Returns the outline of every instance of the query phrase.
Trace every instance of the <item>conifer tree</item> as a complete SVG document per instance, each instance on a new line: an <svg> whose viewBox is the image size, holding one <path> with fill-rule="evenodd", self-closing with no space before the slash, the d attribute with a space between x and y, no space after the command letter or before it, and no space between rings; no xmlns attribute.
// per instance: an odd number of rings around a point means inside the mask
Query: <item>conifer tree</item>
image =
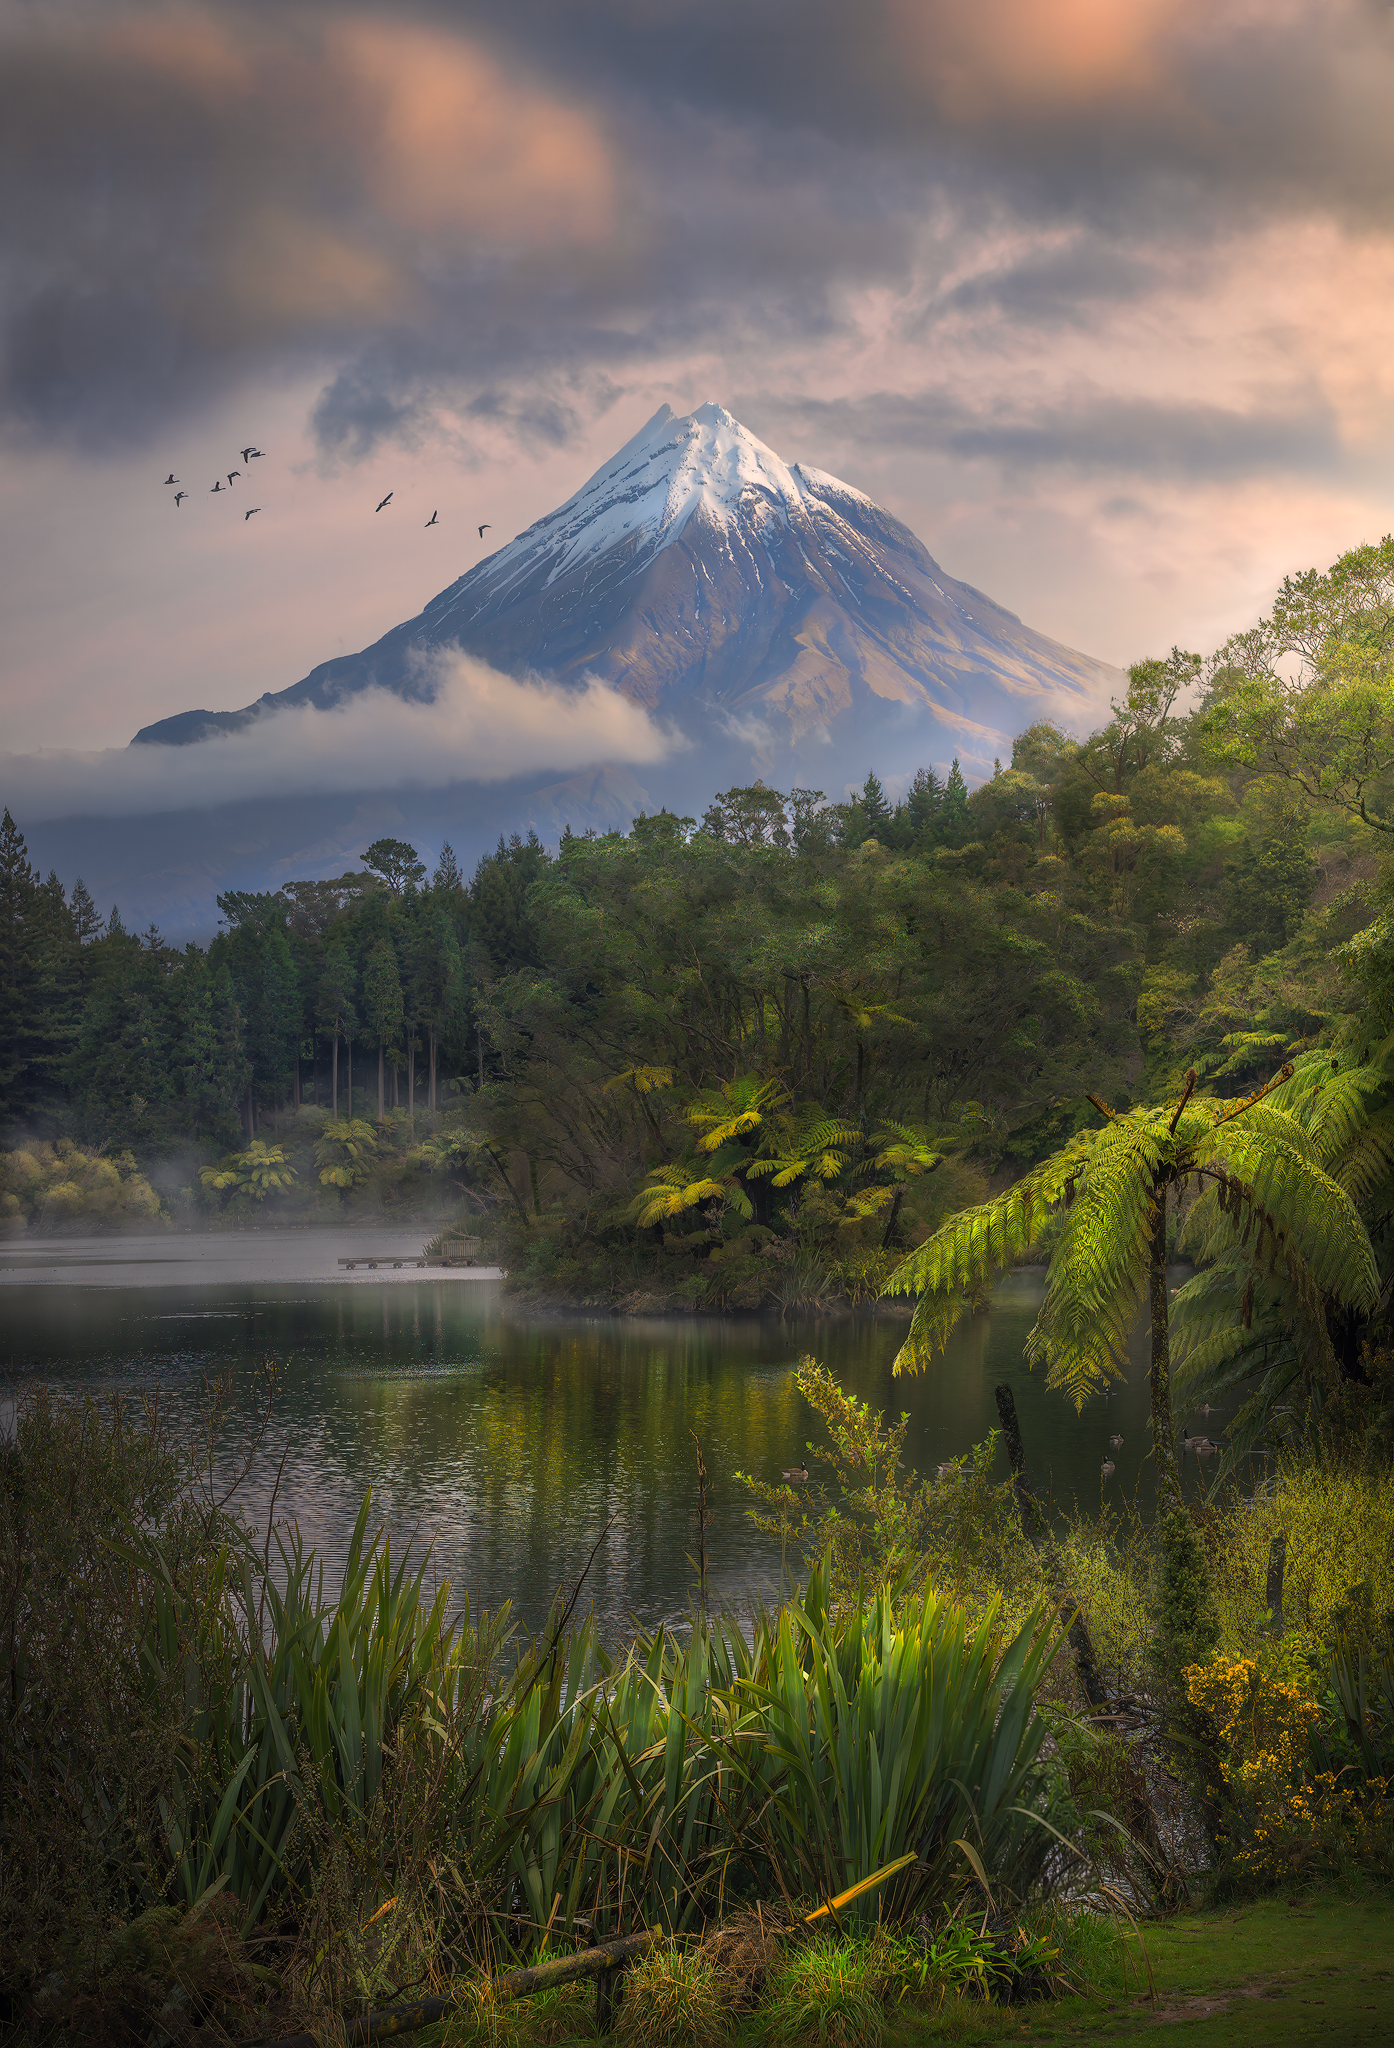
<svg viewBox="0 0 1394 2048"><path fill-rule="evenodd" d="M334 1120L338 1121L338 1063L339 1039L357 1028L353 1006L356 978L352 962L342 941L337 940L327 948L316 992L317 1021L332 1037L332 1112Z"/></svg>
<svg viewBox="0 0 1394 2048"><path fill-rule="evenodd" d="M238 1108L250 1078L245 1052L242 1019L237 1004L230 972L225 961L212 972L211 1024L214 1050L214 1071L220 1082L211 1093L210 1107L235 1128L238 1118Z"/></svg>
<svg viewBox="0 0 1394 2048"><path fill-rule="evenodd" d="M74 884L70 899L70 910L78 943L82 948L87 946L102 932L101 920L94 901L83 879L79 876Z"/></svg>
<svg viewBox="0 0 1394 2048"><path fill-rule="evenodd" d="M883 786L874 771L869 771L858 800L868 837L883 838L892 818L892 809L886 797Z"/></svg>
<svg viewBox="0 0 1394 2048"><path fill-rule="evenodd" d="M7 808L0 823L0 1114L13 1115L28 1102L28 1068L35 1025L35 920L37 877L28 860L26 843Z"/></svg>
<svg viewBox="0 0 1394 2048"><path fill-rule="evenodd" d="M938 821L941 833L948 844L961 843L967 835L968 823L968 791L958 758L954 756L948 778L945 783L939 808Z"/></svg>
<svg viewBox="0 0 1394 2048"><path fill-rule="evenodd" d="M384 1065L387 1045L395 1043L401 1031L404 1013L403 995L393 948L388 940L382 939L373 948L364 971L363 994L366 1024L378 1046L378 1122L384 1118Z"/></svg>
<svg viewBox="0 0 1394 2048"><path fill-rule="evenodd" d="M451 894L461 892L464 886L463 879L453 847L447 840L442 846L438 864L431 882L434 888Z"/></svg>
<svg viewBox="0 0 1394 2048"><path fill-rule="evenodd" d="M917 841L926 835L936 823L944 791L932 767L921 767L915 774L905 805L906 817L912 840Z"/></svg>

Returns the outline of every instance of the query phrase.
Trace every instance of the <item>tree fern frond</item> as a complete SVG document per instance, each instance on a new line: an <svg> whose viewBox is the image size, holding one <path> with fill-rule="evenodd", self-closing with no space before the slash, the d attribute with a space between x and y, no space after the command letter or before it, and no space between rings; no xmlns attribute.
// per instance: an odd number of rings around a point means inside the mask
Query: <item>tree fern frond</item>
<svg viewBox="0 0 1394 2048"><path fill-rule="evenodd" d="M1267 1259L1271 1271L1280 1262L1290 1266L1293 1252L1305 1264L1317 1288L1344 1304L1369 1312L1380 1290L1376 1258L1357 1208L1344 1188L1275 1130L1248 1126L1248 1118L1217 1133L1233 1173L1246 1182L1251 1193L1246 1206L1255 1231L1254 1254Z"/></svg>
<svg viewBox="0 0 1394 2048"><path fill-rule="evenodd" d="M1258 1392L1240 1406L1225 1429L1221 1455L1214 1478L1217 1482L1230 1474L1240 1463L1269 1446L1276 1439L1289 1435L1298 1419L1293 1399L1302 1381L1301 1367L1294 1352L1272 1363Z"/></svg>
<svg viewBox="0 0 1394 2048"><path fill-rule="evenodd" d="M820 1118L798 1129L792 1149L802 1153L810 1153L829 1149L844 1150L856 1144L860 1136L859 1126L844 1120L832 1118Z"/></svg>
<svg viewBox="0 0 1394 2048"><path fill-rule="evenodd" d="M1211 1184L1206 1186L1185 1215L1178 1237L1178 1249L1193 1257L1198 1266L1207 1266L1224 1256L1234 1241L1228 1214L1221 1206L1217 1186ZM1191 1283L1187 1283L1180 1291L1183 1297Z"/></svg>
<svg viewBox="0 0 1394 2048"><path fill-rule="evenodd" d="M1151 1190L1166 1130L1154 1117L1119 1117L1099 1134L1050 1266L1045 1297L1025 1349L1029 1363L1046 1362L1048 1386L1065 1388L1080 1409L1088 1394L1124 1377L1127 1347L1149 1261L1149 1242L1154 1212Z"/></svg>
<svg viewBox="0 0 1394 2048"><path fill-rule="evenodd" d="M1025 1357L1033 1369L1038 1361L1045 1361L1047 1387L1065 1390L1080 1411L1087 1397L1124 1378L1127 1340L1142 1293L1135 1274L1130 1288L1109 1301L1107 1315L1086 1312L1078 1298L1064 1288L1049 1289L1025 1345Z"/></svg>
<svg viewBox="0 0 1394 2048"><path fill-rule="evenodd" d="M714 1116L706 1112L694 1109L686 1114L685 1120L701 1133L697 1141L702 1150L715 1151L731 1140L758 1128L763 1120L762 1113L755 1108Z"/></svg>
<svg viewBox="0 0 1394 2048"><path fill-rule="evenodd" d="M1358 1205L1364 1205L1394 1169L1394 1104L1387 1104L1375 1110L1344 1146L1328 1162L1332 1176Z"/></svg>
<svg viewBox="0 0 1394 2048"><path fill-rule="evenodd" d="M1302 1054L1294 1063L1294 1074L1269 1100L1287 1111L1311 1133L1320 1162L1329 1168L1354 1143L1370 1117L1373 1106L1394 1080L1383 1048L1374 1058L1362 1063L1344 1063L1327 1050Z"/></svg>
<svg viewBox="0 0 1394 2048"><path fill-rule="evenodd" d="M708 1200L726 1201L732 1193L731 1184L713 1179L680 1165L658 1168L650 1177L650 1184L641 1189L629 1206L629 1214L640 1227L648 1228L682 1214Z"/></svg>
<svg viewBox="0 0 1394 2048"><path fill-rule="evenodd" d="M1291 1114L1274 1106L1271 1098L1254 1104L1240 1116L1217 1121L1215 1137L1217 1149L1224 1151L1241 1142L1251 1148L1272 1144L1310 1164L1320 1164L1320 1155L1312 1134ZM1201 1153L1206 1155L1214 1148L1202 1144Z"/></svg>
<svg viewBox="0 0 1394 2048"><path fill-rule="evenodd" d="M940 1352L966 1305L964 1291L979 1288L1022 1255L1039 1236L1052 1211L1080 1179L1101 1133L1086 1130L998 1197L956 1214L896 1268L882 1288L882 1293L918 1295L908 1336L895 1359L894 1372L919 1372Z"/></svg>

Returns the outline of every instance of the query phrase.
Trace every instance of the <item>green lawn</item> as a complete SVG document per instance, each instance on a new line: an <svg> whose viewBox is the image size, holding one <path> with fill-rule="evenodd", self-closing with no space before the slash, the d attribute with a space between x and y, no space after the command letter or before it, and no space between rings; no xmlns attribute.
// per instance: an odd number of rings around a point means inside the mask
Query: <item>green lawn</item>
<svg viewBox="0 0 1394 2048"><path fill-rule="evenodd" d="M1148 1929L1145 1940L1155 1997L1151 1997L1137 1942L1131 1940L1128 1976L1089 1997L1011 2009L951 2008L939 2015L905 2014L889 2023L882 2048L943 2040L1038 2043L1128 2038L1173 2026L1199 2048L1267 2048L1267 2044L1339 2040L1347 2048L1394 2048L1394 1902L1386 1898L1337 1899L1322 1897L1187 1915Z"/></svg>

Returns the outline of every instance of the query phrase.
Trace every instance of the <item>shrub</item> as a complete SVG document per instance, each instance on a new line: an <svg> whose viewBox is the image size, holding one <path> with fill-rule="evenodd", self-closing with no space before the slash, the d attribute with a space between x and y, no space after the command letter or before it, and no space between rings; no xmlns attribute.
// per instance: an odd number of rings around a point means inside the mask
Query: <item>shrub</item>
<svg viewBox="0 0 1394 2048"><path fill-rule="evenodd" d="M870 1944L822 1938L794 1950L771 1980L766 2036L779 2043L800 2044L817 2042L825 2048L878 2048L883 2030L880 1973Z"/></svg>
<svg viewBox="0 0 1394 2048"><path fill-rule="evenodd" d="M928 1584L971 1607L986 1609L1007 1592L1032 1604L1041 1579L1032 1553L1024 1541L1012 1486L992 1481L999 1438L995 1432L963 1457L949 1462L934 1479L920 1478L903 1463L908 1415L888 1425L882 1412L846 1393L826 1369L807 1356L796 1371L795 1389L826 1425L831 1447L822 1454L809 1444L814 1478L808 1486L772 1485L738 1472L737 1477L759 1504L748 1513L754 1527L811 1564L828 1552L832 1570L830 1589L834 1606L860 1609L877 1585L895 1581L918 1588Z"/></svg>
<svg viewBox="0 0 1394 2048"><path fill-rule="evenodd" d="M0 1692L0 1996L19 1997L58 1967L83 1979L98 1967L110 1928L159 1904L165 1863L158 1804L175 1791L182 1702L178 1673L170 1687L153 1681L140 1653L154 1614L155 1589L146 1575L125 1568L115 1550L138 1519L179 1559L200 1553L208 1532L189 1493L189 1448L173 1434L163 1406L120 1399L61 1401L40 1388L21 1396L8 1438L0 1443L0 1634L7 1666Z"/></svg>
<svg viewBox="0 0 1394 2048"><path fill-rule="evenodd" d="M1323 1710L1299 1683L1265 1673L1254 1659L1220 1657L1186 1672L1188 1699L1213 1728L1225 1805L1225 1825L1221 1840L1229 1876L1263 1885L1358 1869L1382 1877L1394 1876L1394 1776L1367 1775L1352 1765L1343 1770L1312 1768L1314 1741Z"/></svg>
<svg viewBox="0 0 1394 2048"><path fill-rule="evenodd" d="M730 2021L721 1997L718 1969L702 1949L667 1941L649 1950L627 1973L615 2030L616 2038L637 2048L683 2048L714 2048L726 2038Z"/></svg>
<svg viewBox="0 0 1394 2048"><path fill-rule="evenodd" d="M1225 1541L1217 1556L1216 1593L1223 1645L1236 1655L1249 1651L1266 1618L1266 1584L1270 1544L1276 1535L1287 1537L1287 1556L1283 1605L1288 1628L1298 1625L1319 1641L1331 1642L1337 1633L1341 1612L1358 1583L1368 1583L1370 1604L1377 1614L1394 1611L1394 1486L1375 1473L1307 1458L1285 1462L1270 1482L1256 1489L1251 1508L1238 1502L1227 1518Z"/></svg>
<svg viewBox="0 0 1394 2048"><path fill-rule="evenodd" d="M0 1157L0 1226L11 1230L72 1222L95 1224L149 1222L160 1217L160 1200L129 1151L110 1155L82 1150L67 1139L51 1143L34 1141Z"/></svg>

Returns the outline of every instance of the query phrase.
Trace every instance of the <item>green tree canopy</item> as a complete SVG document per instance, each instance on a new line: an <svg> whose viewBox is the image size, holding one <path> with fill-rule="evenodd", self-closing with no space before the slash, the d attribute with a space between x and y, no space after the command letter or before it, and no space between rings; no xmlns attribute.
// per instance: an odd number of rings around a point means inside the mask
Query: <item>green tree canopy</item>
<svg viewBox="0 0 1394 2048"><path fill-rule="evenodd" d="M427 868L410 843L387 837L374 841L360 857L368 870L381 877L393 895L399 897L409 891L419 888L426 879Z"/></svg>
<svg viewBox="0 0 1394 2048"><path fill-rule="evenodd" d="M1394 832L1394 535L1347 552L1325 574L1312 570L1286 578L1269 616L1224 644L1212 664L1203 730L1217 758L1251 776L1275 775L1294 783L1315 803L1345 812L1382 834Z"/></svg>

